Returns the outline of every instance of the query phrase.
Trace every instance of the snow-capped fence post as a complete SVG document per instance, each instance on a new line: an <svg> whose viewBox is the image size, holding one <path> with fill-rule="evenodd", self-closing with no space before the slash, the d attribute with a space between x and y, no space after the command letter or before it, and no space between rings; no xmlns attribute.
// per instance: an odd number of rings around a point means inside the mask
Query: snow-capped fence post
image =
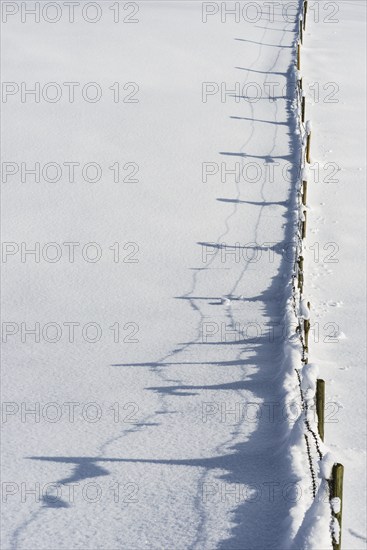
<svg viewBox="0 0 367 550"><path fill-rule="evenodd" d="M332 472L330 492L330 496L332 501L332 514L335 519L339 525L339 529L336 531L334 528L333 535L333 550L341 550L342 519L343 490L344 465L337 463L333 467Z"/></svg>
<svg viewBox="0 0 367 550"><path fill-rule="evenodd" d="M307 218L307 212L305 209L303 212L302 228L301 235L302 239L304 239L306 238L306 234Z"/></svg>
<svg viewBox="0 0 367 550"><path fill-rule="evenodd" d="M300 45L298 42L297 49L297 70L300 70Z"/></svg>
<svg viewBox="0 0 367 550"><path fill-rule="evenodd" d="M309 349L308 345L309 341L309 336L310 326L311 324L309 319L304 319L304 326L305 344L305 350L308 354ZM310 302L307 302L307 306L310 311Z"/></svg>
<svg viewBox="0 0 367 550"><path fill-rule="evenodd" d="M303 30L305 30L306 26L306 19L308 4L307 0L306 0L303 5Z"/></svg>
<svg viewBox="0 0 367 550"><path fill-rule="evenodd" d="M316 409L318 421L318 430L321 440L324 441L324 422L325 400L325 381L321 379L317 379L316 386Z"/></svg>

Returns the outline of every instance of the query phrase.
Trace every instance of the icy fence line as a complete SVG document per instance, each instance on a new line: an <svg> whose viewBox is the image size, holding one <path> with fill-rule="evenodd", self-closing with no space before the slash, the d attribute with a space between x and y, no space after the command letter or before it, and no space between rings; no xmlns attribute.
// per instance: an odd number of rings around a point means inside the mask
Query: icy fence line
<svg viewBox="0 0 367 550"><path fill-rule="evenodd" d="M297 320L296 333L301 350L301 365L296 370L298 393L301 402L302 414L299 420L303 425L297 434L298 444L303 439L306 450L311 479L313 502L311 506L311 513L305 510L305 516L309 515L312 524L308 536L300 536L307 548L318 548L317 541L320 516L325 517L325 511L319 505L323 493L328 494L329 508L326 517L330 517L329 528L333 550L341 550L342 501L343 487L343 466L335 462L324 442L325 381L317 378L317 366L309 362L310 303L304 298L304 267L303 246L307 228L307 167L310 163L311 135L311 122L305 120L306 105L301 74L301 47L303 43L306 23L308 4L307 0L301 0L298 36L296 44L296 67L294 68L297 78L295 109L298 129L302 143L298 178L296 223L297 229L295 237L296 254L293 269L289 307L286 316L291 323L295 316ZM285 350L285 360L292 364L294 377L294 361L299 361L299 356L293 355L297 348L291 339ZM294 391L294 384L288 379L288 391ZM312 413L316 409L317 422Z"/></svg>

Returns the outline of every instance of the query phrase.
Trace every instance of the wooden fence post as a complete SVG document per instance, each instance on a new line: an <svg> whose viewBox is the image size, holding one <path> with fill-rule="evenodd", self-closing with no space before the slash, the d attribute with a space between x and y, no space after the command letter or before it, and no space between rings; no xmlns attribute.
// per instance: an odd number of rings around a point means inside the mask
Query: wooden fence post
<svg viewBox="0 0 367 550"><path fill-rule="evenodd" d="M304 209L303 214L304 218L302 222L302 228L301 235L302 239L305 239L306 237L307 218L307 211L305 210Z"/></svg>
<svg viewBox="0 0 367 550"><path fill-rule="evenodd" d="M311 135L311 131L310 129L307 135L306 152L306 157L307 163L311 164L310 163L310 149Z"/></svg>
<svg viewBox="0 0 367 550"><path fill-rule="evenodd" d="M307 204L307 180L303 180L302 185L302 203L305 207Z"/></svg>
<svg viewBox="0 0 367 550"><path fill-rule="evenodd" d="M304 7L303 14L303 30L305 30L306 26L306 20L308 4L307 0L304 2L303 9Z"/></svg>
<svg viewBox="0 0 367 550"><path fill-rule="evenodd" d="M316 409L318 420L318 430L321 440L324 441L324 423L325 401L325 381L321 379L317 379L316 388Z"/></svg>
<svg viewBox="0 0 367 550"><path fill-rule="evenodd" d="M300 70L300 45L298 42L297 49L297 69Z"/></svg>
<svg viewBox="0 0 367 550"><path fill-rule="evenodd" d="M300 41L302 45L303 43L303 21L301 18L299 21L299 31Z"/></svg>
<svg viewBox="0 0 367 550"><path fill-rule="evenodd" d="M304 319L304 325L305 343L305 350L308 354L309 347L308 345L309 341L309 337L310 325L311 325L310 320L306 319ZM310 308L310 302L307 302L307 306L309 310Z"/></svg>
<svg viewBox="0 0 367 550"><path fill-rule="evenodd" d="M298 287L300 290L301 295L303 292L303 279L304 281L303 274L303 264L304 260L303 256L299 256L298 263Z"/></svg>
<svg viewBox="0 0 367 550"><path fill-rule="evenodd" d="M302 95L301 111L302 117L302 121L304 124L305 120L305 96L303 93Z"/></svg>
<svg viewBox="0 0 367 550"><path fill-rule="evenodd" d="M344 466L339 463L335 463L332 470L331 489L331 498L340 498L340 509L338 513L333 512L333 516L339 523L339 529L340 533L338 542L333 538L333 550L341 550L342 519L343 490Z"/></svg>

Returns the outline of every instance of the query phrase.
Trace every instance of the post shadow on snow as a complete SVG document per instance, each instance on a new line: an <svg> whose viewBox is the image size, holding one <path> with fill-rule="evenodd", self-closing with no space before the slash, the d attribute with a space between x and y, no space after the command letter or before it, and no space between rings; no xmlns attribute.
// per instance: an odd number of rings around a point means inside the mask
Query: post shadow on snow
<svg viewBox="0 0 367 550"><path fill-rule="evenodd" d="M367 537L366 537L362 534L357 533L357 532L350 528L347 530L349 531L351 535L360 540L364 542L365 543L367 543Z"/></svg>
<svg viewBox="0 0 367 550"><path fill-rule="evenodd" d="M155 391L159 393L163 393L178 397L183 396L191 396L200 394L199 390L212 391L241 391L246 390L257 391L261 391L260 384L254 380L237 380L237 381L221 384L217 384L197 385L199 386L191 385L167 386L145 388L147 389ZM251 361L247 361L242 364L251 364Z"/></svg>
<svg viewBox="0 0 367 550"><path fill-rule="evenodd" d="M258 25L255 25L256 29L257 28L268 30L275 31L295 33L294 32L293 30L279 29L271 27L266 27Z"/></svg>
<svg viewBox="0 0 367 550"><path fill-rule="evenodd" d="M264 120L247 117L234 116L230 116L231 119L242 120L262 123L276 125L281 126L286 126L287 124L287 122L274 121Z"/></svg>
<svg viewBox="0 0 367 550"><path fill-rule="evenodd" d="M174 362L167 362L163 363L159 362L153 363L121 363L110 365L116 367L149 367L154 366L159 367L179 366L192 365L203 365L222 366L222 367L238 365L239 366L247 363L247 360L228 360L224 361L220 361L196 362L191 361L181 362L180 361Z"/></svg>
<svg viewBox="0 0 367 550"><path fill-rule="evenodd" d="M261 21L265 21L273 23L285 23L284 17L279 19L274 17L273 17L271 21L269 21L269 15L268 13L266 17L262 17L258 20ZM278 30L282 32L289 32L294 33L294 30L286 29L276 29L270 26L261 27L257 25L253 25L257 28L262 28L269 31ZM298 20L297 19L296 17L295 21L288 21L289 24L294 23ZM281 13L274 12L274 14L279 15L281 15Z"/></svg>
<svg viewBox="0 0 367 550"><path fill-rule="evenodd" d="M92 461L83 460L78 462L72 473L67 477L56 481L54 485L57 487L74 483L79 483L82 479L94 478L102 476L106 476L110 474L108 470L99 465L97 460ZM59 509L65 508L69 508L70 504L62 499L58 494L50 494L47 490L47 493L42 495L41 502L42 500L43 507ZM67 460L62 459L62 457L54 457L56 462L73 463L73 459ZM47 457L26 457L32 459L47 460Z"/></svg>
<svg viewBox="0 0 367 550"><path fill-rule="evenodd" d="M162 394L167 394L171 396L178 396L199 395L201 390L221 391L232 390L230 391L238 390L236 391L250 390L254 392L260 393L262 381L257 380L253 372L248 372L245 379L236 380L231 382L215 384L202 384L200 385L186 384L170 386L163 386L149 387L145 389ZM183 364L219 367L245 366L248 365L252 367L267 364L271 359L271 355L268 348L264 350L264 343L270 343L265 335L260 336L254 335L253 337L249 336L245 341L239 342L227 342L227 345L246 345L246 352L248 353L249 357L245 359L226 360L216 361L188 362ZM277 350L275 348L278 343L275 338L273 342L275 355ZM247 345L255 342L255 345ZM223 342L217 344L223 344Z"/></svg>
<svg viewBox="0 0 367 550"><path fill-rule="evenodd" d="M290 155L279 155L275 156L267 155L256 155L247 153L239 152L230 152L223 151L219 152L219 154L227 156L233 156L245 158L255 158L262 159L266 162L269 163L273 163L275 159L280 159L288 161L292 161L292 156Z"/></svg>
<svg viewBox="0 0 367 550"><path fill-rule="evenodd" d="M215 480L227 484L237 484L241 487L262 487L267 483L294 483L298 480L292 476L290 459L281 449L286 437L285 422L266 423L251 433L246 439L232 446L227 453L220 452L220 447L213 451L214 456L209 458L167 459L163 457L159 459L133 458L32 456L28 459L73 465L73 470L69 477L64 478L56 483L63 484L77 483L83 480L109 475L108 463L130 463L166 466L171 468L190 467L200 468L205 472L213 472ZM247 550L279 548L282 540L282 521L286 519L294 503L292 499L277 495L272 499L263 494L260 499L242 498L234 510L232 520L233 526L230 536L218 544L216 550ZM269 347L268 343L264 342L257 346L252 346L253 356L249 359L241 360L195 363L189 364L209 364L217 367L254 365L258 368L249 371L244 378L228 383L209 385L188 385L180 384L147 388L147 390L183 398L194 393L216 391L251 390L255 400L262 402L270 397L284 402L283 380L278 368L281 359L280 346ZM290 263L282 255L277 275L272 278L270 286L256 298L263 303L266 314L269 319L278 319L280 311L284 310L284 297L283 290L284 280L289 280L293 271ZM291 99L289 98L286 105L288 118L290 154L280 156L260 156L270 162L277 158L293 161L291 195L295 204L298 164L300 148L299 139L296 133L296 120L291 108ZM147 363L125 364L121 363L113 366L124 367L170 368L180 363L152 361ZM293 240L294 228L292 212L288 212L284 238L280 244L280 248ZM57 498L53 500L49 498L44 500L44 506L64 509L68 504ZM205 525L205 502L199 497L197 504L197 515ZM236 156L252 156L241 153L221 153ZM279 443L277 451L273 448L274 437ZM174 411L157 411L156 414L170 414ZM194 297L180 297L193 300ZM198 487L199 494L203 488ZM291 74L291 68L287 74Z"/></svg>
<svg viewBox="0 0 367 550"><path fill-rule="evenodd" d="M272 103L277 101L278 100L285 100L289 99L289 96L284 95L274 96L264 96L266 95L260 97L255 95L256 96L250 96L231 94L233 93L227 93L226 95L227 97L231 97L237 100L241 99L246 100L251 103L257 103L260 101L267 101L272 100L270 102ZM253 83L249 83L249 86L255 84ZM236 102L239 103L239 101ZM273 157L276 158L278 157Z"/></svg>
<svg viewBox="0 0 367 550"><path fill-rule="evenodd" d="M194 296L190 297L184 296L178 296L174 298L176 299L185 300L201 300L205 301L212 300L218 300L222 298L218 296ZM232 296L231 294L227 294L224 296L232 301L252 301L252 302L261 300L261 296L254 297L242 298L238 296Z"/></svg>
<svg viewBox="0 0 367 550"><path fill-rule="evenodd" d="M266 46L274 48L287 49L292 49L293 47L294 46L288 45L274 44L270 44L262 42L255 41L247 39L238 38L234 38L234 40L243 42L252 43L257 45Z"/></svg>
<svg viewBox="0 0 367 550"><path fill-rule="evenodd" d="M259 245L251 246L234 244L236 245L229 245L225 243L220 243L216 242L212 243L207 241L199 241L197 244L203 247L209 247L219 249L235 248L246 249L260 249L262 250L267 247L264 247Z"/></svg>
<svg viewBox="0 0 367 550"><path fill-rule="evenodd" d="M243 204L248 204L258 206L273 206L275 205L287 207L288 205L288 201L266 201L262 202L258 201L248 201L230 198L217 198L216 200L220 202L232 203Z"/></svg>
<svg viewBox="0 0 367 550"><path fill-rule="evenodd" d="M234 296L231 294L227 294L221 297L219 296L212 297L210 296L197 296L193 297L181 296L175 297L176 299L183 300L191 301L193 300L198 301L202 301L207 302L208 305L213 305L217 306L222 305L224 297L232 302L261 302L261 297L257 296L258 297L248 297ZM192 342L181 343L183 342L177 344L180 345L187 345L187 344L191 345L194 343ZM195 345L199 345L199 342L195 342Z"/></svg>
<svg viewBox="0 0 367 550"><path fill-rule="evenodd" d="M232 245L225 243L213 243L202 241L196 243L203 247L221 249L225 250L230 249L255 250L264 251L271 250L277 253L285 259L287 259L287 252L284 256L284 252L288 250L289 245L293 243L293 240L287 243L283 242L272 244L270 242L268 247L265 243L264 245L259 245L254 243L254 246L236 244ZM293 257L292 259L289 263L293 264ZM264 204L267 205L267 203Z"/></svg>
<svg viewBox="0 0 367 550"><path fill-rule="evenodd" d="M269 75L269 74L287 77L287 73L285 71L285 73L277 71L263 71L250 68L235 66L235 69L242 70L246 71L260 74Z"/></svg>

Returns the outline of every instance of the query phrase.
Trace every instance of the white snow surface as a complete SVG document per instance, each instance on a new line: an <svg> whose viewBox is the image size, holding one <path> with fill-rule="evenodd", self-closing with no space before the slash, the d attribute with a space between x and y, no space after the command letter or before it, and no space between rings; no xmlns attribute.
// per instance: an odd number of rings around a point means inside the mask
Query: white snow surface
<svg viewBox="0 0 367 550"><path fill-rule="evenodd" d="M331 550L331 509L326 478L335 460L346 467L342 547L359 550L365 540L362 485L365 456L361 431L364 399L362 251L359 246L363 215L362 114L358 107L363 72L362 55L354 58L353 87L345 36L355 49L362 36L363 2L339 2L340 24L309 23L302 48L303 83L339 81L346 87L339 104L311 103L306 86L307 118L312 120L312 161L341 163L340 182L313 184L308 174L308 235L305 252L305 300L311 302L310 320L320 322L323 340L332 330L347 337L336 344L310 342L310 364L301 368L301 351L292 299L293 242L299 211L297 200L301 140L297 121L295 51L299 13L286 22L278 5L273 23L265 10L258 22L222 20L216 14L203 23L201 2L139 2L139 24L114 24L105 2L101 22L22 23L16 15L3 25L3 82L99 82L104 92L101 101L89 104L77 94L75 102L21 102L17 93L2 104L3 163L94 162L102 166L103 177L95 183L84 181L79 170L74 182L68 181L66 169L57 183L12 175L2 186L2 242L14 244L3 265L3 320L15 329L2 344L2 471L3 491L2 548L9 549L244 550ZM338 405L336 422L326 423L326 443L318 442L325 458L320 463L312 450L318 491L314 500L304 436L305 420L317 431L314 411L302 411L301 394L311 407L316 375L326 380L328 401ZM57 242L63 254L57 262L20 256L23 242L29 248ZM139 103L113 102L113 83L137 82ZM137 182L114 182L111 166L116 162L138 164ZM340 263L312 262L316 239L323 257L334 249L323 249L324 243L337 242ZM234 170L237 162L243 170L256 165L261 177L221 178L220 167ZM93 263L82 257L81 248L92 241L103 251L101 259ZM100 327L100 339L92 344L81 330L90 322ZM256 102L236 95L236 81L250 96L258 86L262 95ZM219 84L219 92L201 100L204 82ZM204 162L218 165L219 171L202 182ZM54 327L47 333L47 323L62 327L61 339L51 343ZM23 332L40 322L40 341ZM72 263L65 243L79 243ZM221 82L231 91L221 101ZM70 323L76 323L74 341L70 341ZM118 263L114 261L117 242L120 246ZM116 343L116 322L121 330ZM40 416L25 413L34 408Z"/></svg>

